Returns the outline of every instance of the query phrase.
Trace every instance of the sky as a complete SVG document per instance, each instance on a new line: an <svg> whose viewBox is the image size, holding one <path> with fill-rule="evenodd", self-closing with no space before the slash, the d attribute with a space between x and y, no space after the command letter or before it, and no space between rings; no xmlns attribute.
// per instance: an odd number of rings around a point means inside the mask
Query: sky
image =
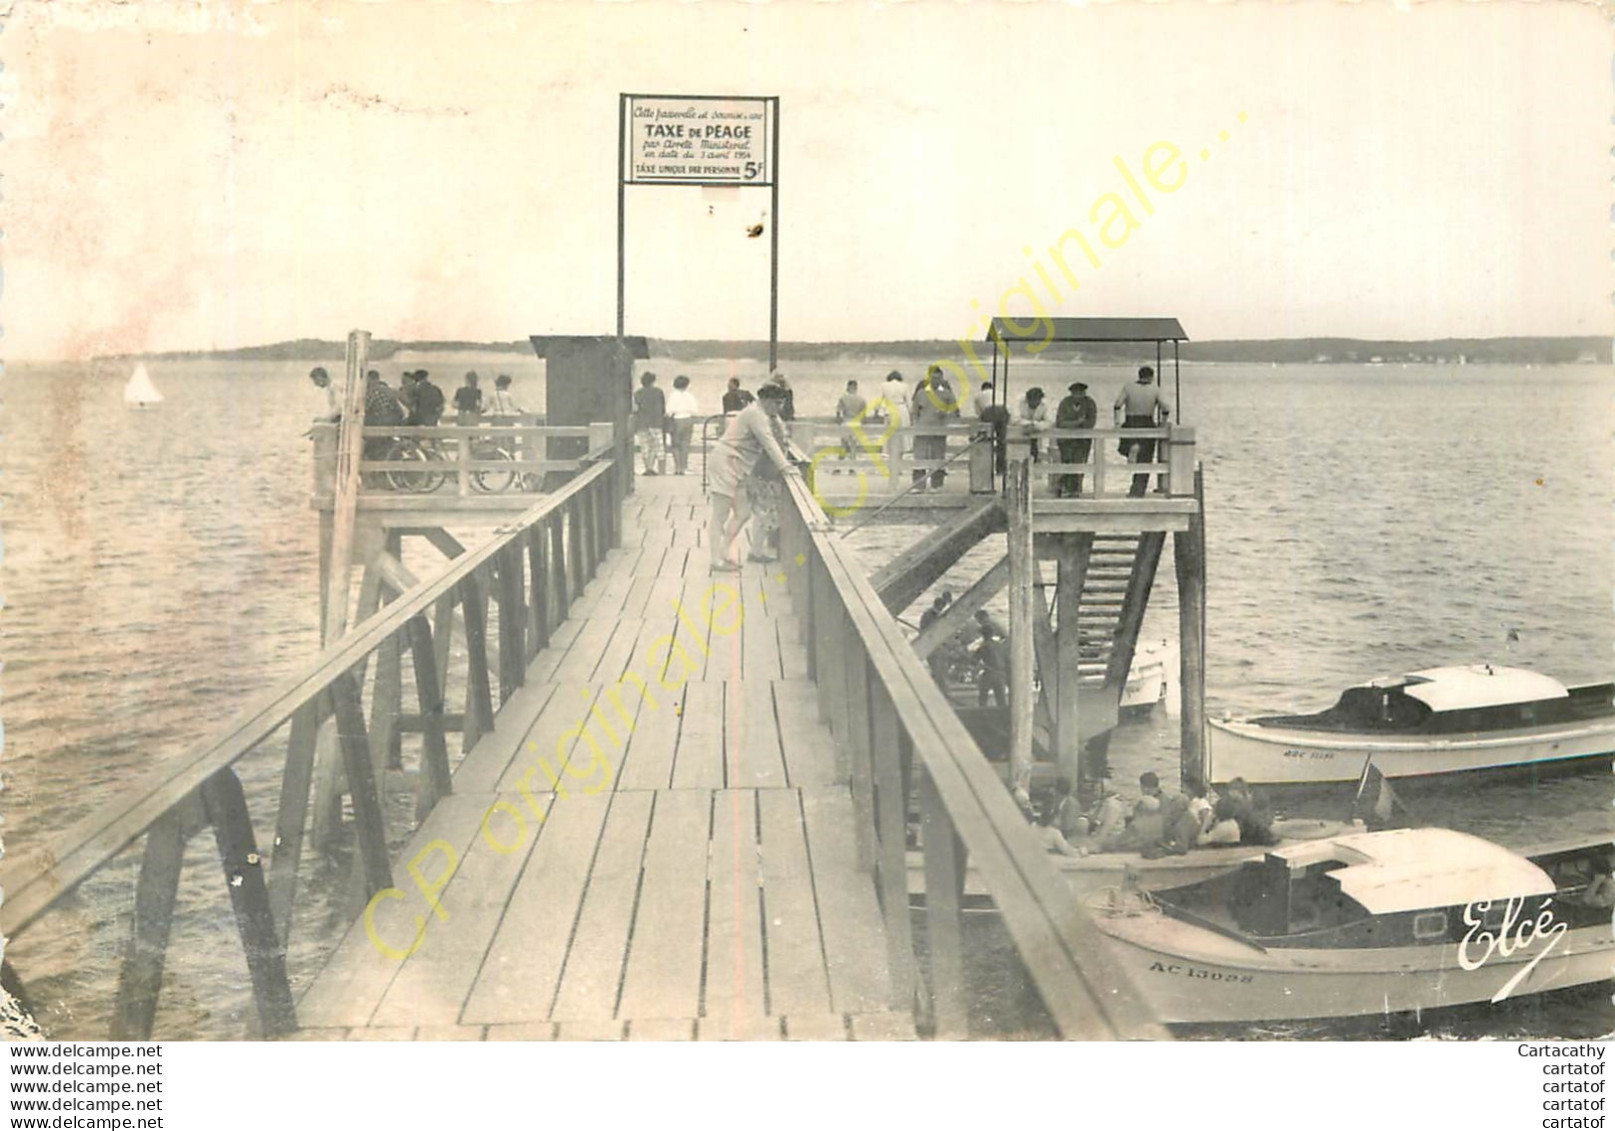
<svg viewBox="0 0 1615 1131"><path fill-rule="evenodd" d="M0 36L4 257L0 350L12 360L243 346L299 337L512 340L534 333L610 334L614 325L619 93L779 96L779 336L799 340L979 337L982 315L1177 315L1194 340L1335 335L1380 338L1611 334L1610 36L1587 4L1162 4L693 2L124 4L21 0ZM775 224L768 190L632 186L626 191L627 333L672 338L767 338L770 241L746 230ZM1143 171L1146 153L1163 141L1182 154L1155 189Z"/></svg>

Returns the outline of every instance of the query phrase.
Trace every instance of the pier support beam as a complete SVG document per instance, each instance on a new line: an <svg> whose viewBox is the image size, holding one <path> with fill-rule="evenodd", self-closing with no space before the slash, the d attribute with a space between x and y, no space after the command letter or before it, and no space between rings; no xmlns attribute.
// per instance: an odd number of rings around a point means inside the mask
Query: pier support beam
<svg viewBox="0 0 1615 1131"><path fill-rule="evenodd" d="M1023 455L1009 463L1006 477L1004 505L1007 517L1010 584L1009 629L1009 656L1010 764L1012 789L1026 789L1030 782L1033 751L1033 718L1034 628L1033 591L1035 572L1029 460Z"/></svg>
<svg viewBox="0 0 1615 1131"><path fill-rule="evenodd" d="M1180 686L1181 705L1180 772L1183 788L1189 792L1206 783L1204 650L1205 646L1205 558L1202 477L1200 469L1195 468L1194 489L1198 505L1188 530L1174 534L1174 559L1179 598Z"/></svg>
<svg viewBox="0 0 1615 1131"><path fill-rule="evenodd" d="M1058 585L1056 593L1057 635L1057 666L1053 678L1057 691L1055 702L1054 750L1060 774L1074 784L1081 780L1079 710L1080 627L1078 610L1093 542L1092 534L1078 534L1061 538L1058 548Z"/></svg>
<svg viewBox="0 0 1615 1131"><path fill-rule="evenodd" d="M1001 504L995 499L985 499L971 505L938 528L930 532L869 576L871 583L889 611L898 614L934 584L971 549L987 536L1003 528L1004 520Z"/></svg>

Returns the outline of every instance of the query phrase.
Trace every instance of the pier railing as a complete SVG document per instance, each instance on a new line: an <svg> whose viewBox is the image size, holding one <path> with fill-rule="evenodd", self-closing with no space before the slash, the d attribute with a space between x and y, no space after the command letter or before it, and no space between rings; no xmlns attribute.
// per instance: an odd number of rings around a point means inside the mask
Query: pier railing
<svg viewBox="0 0 1615 1131"><path fill-rule="evenodd" d="M931 1015L938 1037L967 1036L960 910L966 861L972 862L987 887L1055 1024L1066 1038L1164 1038L1131 983L1109 957L1100 934L1036 839L1006 788L954 711L849 549L831 533L829 522L806 484L790 480L791 506L782 508L781 548L795 605L803 619L811 675L851 784L860 862L875 873L887 935L896 1009L915 1005ZM930 978L926 984L915 959L909 916L906 860L908 807L912 784L917 785L924 859Z"/></svg>
<svg viewBox="0 0 1615 1131"><path fill-rule="evenodd" d="M610 423L556 427L540 423L541 417L526 416L512 420L487 419L475 424L442 424L430 427L395 425L365 426L360 498L417 494L466 497L539 491L550 473L576 472L611 452L614 432ZM332 497L337 455L338 424L320 421L309 432L314 445L314 493L318 500Z"/></svg>
<svg viewBox="0 0 1615 1131"><path fill-rule="evenodd" d="M959 458L973 443L991 436L991 427L977 422L919 425L889 431L887 425L866 421L855 427L819 418L792 421L792 442L809 454L818 486L823 494L832 492L838 475L862 475L867 491L877 494L904 489L922 474L949 470L948 482L978 493L994 491L998 481L992 466L992 444L981 442L967 460ZM1038 429L1012 423L1005 427L1006 442L1035 444L1035 490L1053 492L1053 483L1041 477L1082 475L1081 498L1122 498L1135 491L1135 477L1148 477L1148 491L1175 497L1194 496L1195 430L1179 426L1130 429ZM1127 450L1138 441L1153 447L1153 459L1131 463Z"/></svg>
<svg viewBox="0 0 1615 1131"><path fill-rule="evenodd" d="M135 881L132 936L125 941L111 1030L113 1039L139 1039L151 1035L179 895L187 839L209 827L244 953L261 1032L272 1037L297 1028L287 961L320 732L331 724L352 804L353 871L343 871L368 898L393 884L388 844L403 842L409 820L386 808L381 790L393 734L420 735L415 781L414 827L453 786L449 733L459 730L462 755L493 727L497 712L524 681L526 669L620 536L620 495L612 461L584 462L572 479L428 580L409 585L300 671L260 696L211 735L40 848L8 854L0 865L0 931L20 936L121 854L145 840ZM246 757L289 727L276 797L250 796L237 769ZM402 655L413 661L413 696L400 686ZM254 822L250 808L275 815L272 836ZM457 611L464 627L463 650L450 648ZM461 700L453 712L446 700L457 691ZM366 696L367 662L374 684Z"/></svg>

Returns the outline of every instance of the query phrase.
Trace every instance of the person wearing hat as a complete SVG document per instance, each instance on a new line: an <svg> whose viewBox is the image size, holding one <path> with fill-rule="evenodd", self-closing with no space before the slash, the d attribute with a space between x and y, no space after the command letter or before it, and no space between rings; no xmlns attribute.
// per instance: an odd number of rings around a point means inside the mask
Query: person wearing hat
<svg viewBox="0 0 1615 1131"><path fill-rule="evenodd" d="M786 376L783 372L776 370L770 374L769 383L778 386L786 392L777 419L783 421L787 424L795 420L794 399L794 392Z"/></svg>
<svg viewBox="0 0 1615 1131"><path fill-rule="evenodd" d="M1155 373L1152 367L1144 366L1139 369L1136 383L1121 390L1114 404L1114 412L1121 428L1154 428L1164 426L1171 414L1171 406L1154 382ZM1132 463L1154 463L1157 444L1152 438L1121 441L1120 450ZM1148 489L1149 474L1133 475L1129 496L1142 497Z"/></svg>
<svg viewBox="0 0 1615 1131"><path fill-rule="evenodd" d="M1087 393L1088 386L1085 382L1077 381L1069 384L1068 393L1057 408L1055 425L1057 429L1085 430L1094 428L1097 415L1097 404ZM1060 462L1064 464L1086 464L1090 456L1093 441L1086 439L1062 439L1057 440ZM1067 472L1054 477L1055 497L1074 498L1081 495L1084 474Z"/></svg>

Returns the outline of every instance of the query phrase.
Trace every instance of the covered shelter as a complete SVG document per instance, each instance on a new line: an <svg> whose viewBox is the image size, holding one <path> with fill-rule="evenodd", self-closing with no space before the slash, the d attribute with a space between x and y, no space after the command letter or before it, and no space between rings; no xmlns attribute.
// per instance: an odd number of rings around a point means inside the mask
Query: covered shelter
<svg viewBox="0 0 1615 1131"><path fill-rule="evenodd" d="M1058 343L1153 344L1157 377L1164 383L1164 344L1170 342L1173 365L1173 402L1181 421L1182 409L1178 343L1189 340L1179 321L1170 317L1130 317L1126 318L1074 317L1038 319L1040 329L1046 324L1052 327L1052 335L1022 333L1014 327L1025 324L1024 320L995 317L991 322L984 342L993 348L992 377L995 389L995 404L1009 405L1009 364L1014 345L1019 344L1023 353L1030 353L1029 346L1036 344L1041 348ZM1002 359L1002 379L999 373L1001 355ZM998 390L1002 391L1002 399L996 396Z"/></svg>

